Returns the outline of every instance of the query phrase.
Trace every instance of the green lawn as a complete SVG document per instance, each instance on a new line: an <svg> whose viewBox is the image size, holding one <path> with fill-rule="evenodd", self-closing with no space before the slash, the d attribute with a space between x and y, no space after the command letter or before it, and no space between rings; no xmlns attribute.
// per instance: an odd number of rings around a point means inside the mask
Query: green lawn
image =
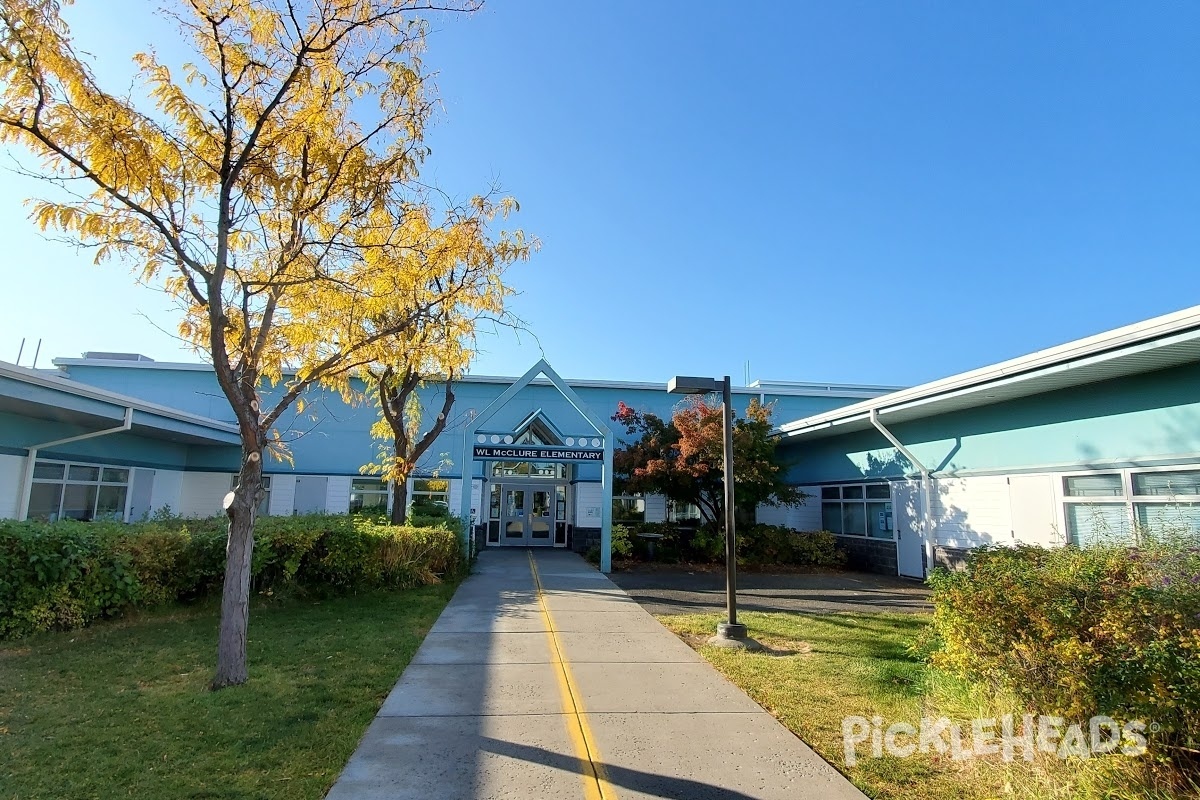
<svg viewBox="0 0 1200 800"><path fill-rule="evenodd" d="M1153 788L1154 775L1147 760L1118 756L1062 761L1044 754L1030 764L1019 759L1007 765L997 755L956 762L948 755L918 753L906 758L870 758L870 743L859 745L857 766L846 766L842 737L842 721L845 716L882 717L885 721L918 724L922 717L945 717L960 721L1020 712L1020 707L1010 699L979 690L931 668L909 649L930 622L922 615L746 613L739 618L768 649L766 653L742 653L702 645L721 618L714 615L662 616L659 621L697 647L703 656L872 797L893 800L920 798L1027 798L1031 800L1078 798L1160 800L1186 796L1175 791ZM970 723L964 728L969 741Z"/></svg>
<svg viewBox="0 0 1200 800"><path fill-rule="evenodd" d="M320 798L335 780L379 706L453 592L454 584L316 602L280 601L259 604L252 610L250 626L250 680L247 685L214 693L206 690L215 656L216 609L209 606L152 614L0 646L0 798L289 798Z"/></svg>

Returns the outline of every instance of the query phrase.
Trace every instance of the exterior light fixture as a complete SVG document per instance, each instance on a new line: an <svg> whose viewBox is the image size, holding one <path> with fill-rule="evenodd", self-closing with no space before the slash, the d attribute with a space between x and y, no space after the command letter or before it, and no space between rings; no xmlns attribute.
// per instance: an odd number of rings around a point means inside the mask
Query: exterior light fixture
<svg viewBox="0 0 1200 800"><path fill-rule="evenodd" d="M709 644L729 648L760 649L759 643L748 637L746 626L737 622L736 579L736 543L733 456L733 414L730 377L726 375L723 380L690 376L675 376L667 383L667 392L673 394L704 394L720 392L722 396L723 436L723 472L724 494L727 620L717 625L717 634L709 640Z"/></svg>

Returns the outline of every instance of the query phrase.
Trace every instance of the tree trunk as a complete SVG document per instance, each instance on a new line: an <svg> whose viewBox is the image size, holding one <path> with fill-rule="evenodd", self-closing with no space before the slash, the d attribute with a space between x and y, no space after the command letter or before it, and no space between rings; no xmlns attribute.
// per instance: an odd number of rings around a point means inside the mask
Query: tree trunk
<svg viewBox="0 0 1200 800"><path fill-rule="evenodd" d="M237 487L232 491L233 498L226 511L229 520L226 565L222 596L216 671L211 684L213 690L245 683L248 679L247 646L248 618L255 517L262 490L262 450L245 448Z"/></svg>
<svg viewBox="0 0 1200 800"><path fill-rule="evenodd" d="M407 520L408 505L407 498L407 478L399 480L394 480L392 484L392 491L393 503L390 518L391 525L404 525Z"/></svg>

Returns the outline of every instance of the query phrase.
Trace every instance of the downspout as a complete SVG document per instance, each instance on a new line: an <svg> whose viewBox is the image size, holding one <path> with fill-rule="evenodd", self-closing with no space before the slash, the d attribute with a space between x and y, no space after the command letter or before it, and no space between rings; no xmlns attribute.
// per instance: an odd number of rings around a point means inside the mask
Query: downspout
<svg viewBox="0 0 1200 800"><path fill-rule="evenodd" d="M934 563L933 544L936 533L936 527L932 509L931 497L933 488L931 473L915 455L906 447L880 422L877 409L873 408L869 412L870 422L894 447L918 469L922 482L922 509L924 534L923 538L925 558L924 573L928 574Z"/></svg>
<svg viewBox="0 0 1200 800"><path fill-rule="evenodd" d="M131 430L134 410L132 407L126 407L123 424L120 426L39 444L27 448L27 459L24 472L17 516L18 521L23 521L27 519L34 472L38 451L48 448L79 441Z"/></svg>

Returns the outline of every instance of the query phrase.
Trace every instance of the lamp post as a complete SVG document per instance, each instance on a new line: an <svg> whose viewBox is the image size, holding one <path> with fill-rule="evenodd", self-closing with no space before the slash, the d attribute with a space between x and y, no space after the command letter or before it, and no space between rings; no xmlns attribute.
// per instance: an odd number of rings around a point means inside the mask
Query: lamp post
<svg viewBox="0 0 1200 800"><path fill-rule="evenodd" d="M668 383L667 392L673 394L704 394L720 392L722 396L724 509L725 523L726 590L727 620L717 625L717 635L709 639L710 644L728 648L757 649L761 646L748 636L746 626L737 622L736 577L736 544L733 451L733 413L730 377L726 376L721 380L701 377L675 376Z"/></svg>

